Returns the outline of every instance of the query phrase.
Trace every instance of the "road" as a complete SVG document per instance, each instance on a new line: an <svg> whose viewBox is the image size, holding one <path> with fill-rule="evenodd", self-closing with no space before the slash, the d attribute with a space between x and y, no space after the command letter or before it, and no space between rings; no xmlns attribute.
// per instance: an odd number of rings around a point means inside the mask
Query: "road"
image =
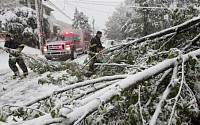
<svg viewBox="0 0 200 125"><path fill-rule="evenodd" d="M10 78L13 74L8 65L8 54L5 52L1 50L0 51L0 76L0 106L6 104L22 104L35 98L39 95L43 95L58 89L62 87L63 86L59 86L51 84L39 85L38 82L39 79L46 78L46 76L50 73L48 72L41 75L38 74L29 69L29 74L27 78L22 80L18 79L14 80ZM26 46L24 50L23 49L23 53L28 54L32 56L38 56L45 59L45 58L38 49L36 49L29 47ZM87 57L87 55L79 55L77 59L76 59L73 61L82 64ZM61 75L67 73L66 72L59 72L54 73L57 75ZM3 46L4 44L5 43L1 41L0 44L0 46ZM22 74L22 72L20 69L20 73Z"/></svg>

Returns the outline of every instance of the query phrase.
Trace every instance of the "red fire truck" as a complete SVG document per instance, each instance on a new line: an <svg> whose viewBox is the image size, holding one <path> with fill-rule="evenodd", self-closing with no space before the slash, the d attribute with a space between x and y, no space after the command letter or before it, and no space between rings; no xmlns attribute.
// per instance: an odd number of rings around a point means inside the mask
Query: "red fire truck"
<svg viewBox="0 0 200 125"><path fill-rule="evenodd" d="M89 44L90 36L88 32L88 31L81 29L69 29L62 32L61 33L61 34L55 37L49 42L46 43L43 48L44 54L47 59L52 60L54 59L59 60L75 59L79 53L80 54L87 53L87 52L89 48Z"/></svg>

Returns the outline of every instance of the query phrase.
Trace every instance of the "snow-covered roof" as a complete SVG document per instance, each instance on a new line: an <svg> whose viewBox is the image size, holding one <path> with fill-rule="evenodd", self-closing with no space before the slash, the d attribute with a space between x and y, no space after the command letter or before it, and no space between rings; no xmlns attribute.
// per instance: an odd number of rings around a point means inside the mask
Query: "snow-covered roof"
<svg viewBox="0 0 200 125"><path fill-rule="evenodd" d="M55 10L52 12L52 14L56 20L61 21L68 24L72 25L72 20L71 20L65 16L54 7L49 3L50 2L45 1L43 3L44 6L48 6L46 7L53 9L51 10Z"/></svg>
<svg viewBox="0 0 200 125"><path fill-rule="evenodd" d="M45 1L41 4L44 4L42 5L48 8L52 10L50 11L55 11L56 10L53 6L48 3L48 2Z"/></svg>

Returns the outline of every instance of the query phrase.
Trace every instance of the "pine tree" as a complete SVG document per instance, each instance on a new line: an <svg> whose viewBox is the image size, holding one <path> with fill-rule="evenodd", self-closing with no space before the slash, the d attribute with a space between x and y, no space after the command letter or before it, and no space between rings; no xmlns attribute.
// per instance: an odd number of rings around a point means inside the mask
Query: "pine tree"
<svg viewBox="0 0 200 125"><path fill-rule="evenodd" d="M77 9L77 7L75 10L73 22L72 27L75 29L84 29L90 32L91 32L91 27L88 20L88 17L86 15L85 16L83 12L79 12Z"/></svg>

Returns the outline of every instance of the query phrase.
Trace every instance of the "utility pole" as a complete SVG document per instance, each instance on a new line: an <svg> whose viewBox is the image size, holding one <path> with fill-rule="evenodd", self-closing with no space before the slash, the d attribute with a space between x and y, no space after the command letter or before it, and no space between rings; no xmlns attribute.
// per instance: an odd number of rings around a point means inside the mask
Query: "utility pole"
<svg viewBox="0 0 200 125"><path fill-rule="evenodd" d="M37 26L38 32L39 44L39 48L42 52L43 40L43 34L42 36L43 32L43 6L42 8L43 4L42 6L42 0L35 0L35 4L37 16Z"/></svg>
<svg viewBox="0 0 200 125"><path fill-rule="evenodd" d="M93 17L93 38L95 35L94 36L95 32L94 34L95 31L94 25L95 23L95 19Z"/></svg>

